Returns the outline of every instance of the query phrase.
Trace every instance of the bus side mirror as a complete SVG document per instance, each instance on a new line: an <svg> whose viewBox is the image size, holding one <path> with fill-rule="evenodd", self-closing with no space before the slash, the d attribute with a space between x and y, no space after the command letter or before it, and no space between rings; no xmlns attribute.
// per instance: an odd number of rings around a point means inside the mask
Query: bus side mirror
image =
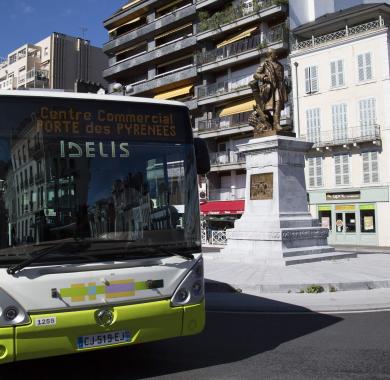
<svg viewBox="0 0 390 380"><path fill-rule="evenodd" d="M208 149L205 140L204 140L200 138L194 138L194 146L196 159L197 169L197 174L203 175L208 173L210 170L210 159Z"/></svg>

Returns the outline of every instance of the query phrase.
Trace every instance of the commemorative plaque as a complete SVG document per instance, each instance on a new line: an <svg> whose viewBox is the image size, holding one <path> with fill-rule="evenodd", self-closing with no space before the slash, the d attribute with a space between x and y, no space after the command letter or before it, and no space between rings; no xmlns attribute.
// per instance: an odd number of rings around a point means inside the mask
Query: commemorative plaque
<svg viewBox="0 0 390 380"><path fill-rule="evenodd" d="M263 173L261 174L255 174L251 175L250 180L250 200L268 200L273 199L273 173Z"/></svg>

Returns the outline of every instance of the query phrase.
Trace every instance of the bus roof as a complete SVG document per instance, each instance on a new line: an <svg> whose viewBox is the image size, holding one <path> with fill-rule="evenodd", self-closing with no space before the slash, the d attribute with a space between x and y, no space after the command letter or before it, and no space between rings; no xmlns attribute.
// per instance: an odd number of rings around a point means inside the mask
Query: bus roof
<svg viewBox="0 0 390 380"><path fill-rule="evenodd" d="M178 101L164 100L158 100L151 98L128 96L113 95L84 93L67 92L59 91L44 91L35 90L31 91L27 90L0 90L0 96L31 97L73 99L93 100L102 101L113 101L122 102L139 103L158 104L162 104L174 106L187 107L184 103Z"/></svg>

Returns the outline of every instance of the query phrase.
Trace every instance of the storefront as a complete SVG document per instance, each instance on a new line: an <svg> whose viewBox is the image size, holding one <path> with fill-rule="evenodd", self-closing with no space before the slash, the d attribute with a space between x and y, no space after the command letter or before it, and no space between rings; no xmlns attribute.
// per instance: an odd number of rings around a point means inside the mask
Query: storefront
<svg viewBox="0 0 390 380"><path fill-rule="evenodd" d="M243 213L244 209L245 201L243 200L236 200L232 201L216 201L204 202L200 204L200 209L201 215L205 223L205 227L209 230L225 230L229 228L233 228L235 220L239 219Z"/></svg>
<svg viewBox="0 0 390 380"><path fill-rule="evenodd" d="M309 194L310 204L312 213L317 216L322 226L329 229L329 244L361 245L362 246L376 246L380 245L380 240L378 227L378 223L380 223L378 210L385 201L388 205L389 200L388 187L382 187L380 188L370 188L353 191L335 192L313 192Z"/></svg>

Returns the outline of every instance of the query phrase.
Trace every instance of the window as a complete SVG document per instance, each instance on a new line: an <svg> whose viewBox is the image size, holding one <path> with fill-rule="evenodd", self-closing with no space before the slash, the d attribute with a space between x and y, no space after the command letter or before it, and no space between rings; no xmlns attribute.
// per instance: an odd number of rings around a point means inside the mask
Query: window
<svg viewBox="0 0 390 380"><path fill-rule="evenodd" d="M332 211L327 206L326 209L323 209L319 208L318 215L318 219L319 217L321 227L326 228L328 228L331 232L332 228Z"/></svg>
<svg viewBox="0 0 390 380"><path fill-rule="evenodd" d="M336 60L338 61L333 61L330 63L331 79L331 87L333 88L337 87L342 86L345 84L344 77L344 67L343 60Z"/></svg>
<svg viewBox="0 0 390 380"><path fill-rule="evenodd" d="M15 61L16 63L17 57L16 53L10 56L9 57L9 64L13 64Z"/></svg>
<svg viewBox="0 0 390 380"><path fill-rule="evenodd" d="M349 155L347 154L341 154L343 155L338 155L334 156L335 164L335 181L336 185L349 185L350 183L349 168Z"/></svg>
<svg viewBox="0 0 390 380"><path fill-rule="evenodd" d="M311 187L318 187L323 186L322 175L322 157L309 157L308 160L309 183L310 188Z"/></svg>
<svg viewBox="0 0 390 380"><path fill-rule="evenodd" d="M333 136L335 142L343 142L348 138L347 131L347 106L344 102L343 104L333 105L332 108L332 116Z"/></svg>
<svg viewBox="0 0 390 380"><path fill-rule="evenodd" d="M375 131L375 126L377 121L376 118L376 98L370 98L364 99L359 101L359 110L360 120L361 132L362 136L372 136Z"/></svg>
<svg viewBox="0 0 390 380"><path fill-rule="evenodd" d="M379 181L378 158L378 152L376 151L373 151L369 152L363 152L362 154L363 168L363 183L366 184L372 183L376 183Z"/></svg>
<svg viewBox="0 0 390 380"><path fill-rule="evenodd" d="M319 91L318 76L318 66L311 66L305 68L305 92L308 93L312 93L317 92Z"/></svg>
<svg viewBox="0 0 390 380"><path fill-rule="evenodd" d="M370 80L373 78L372 65L372 57L371 53L363 53L365 54L360 54L357 56L358 70L358 78L359 82Z"/></svg>
<svg viewBox="0 0 390 380"><path fill-rule="evenodd" d="M364 205L360 205L360 220L361 232L366 233L374 233L376 232L375 211L375 205L365 204Z"/></svg>
<svg viewBox="0 0 390 380"><path fill-rule="evenodd" d="M306 110L306 116L307 132L308 140L311 142L315 143L319 143L320 141L320 109L318 108L312 108L314 109L310 109Z"/></svg>

